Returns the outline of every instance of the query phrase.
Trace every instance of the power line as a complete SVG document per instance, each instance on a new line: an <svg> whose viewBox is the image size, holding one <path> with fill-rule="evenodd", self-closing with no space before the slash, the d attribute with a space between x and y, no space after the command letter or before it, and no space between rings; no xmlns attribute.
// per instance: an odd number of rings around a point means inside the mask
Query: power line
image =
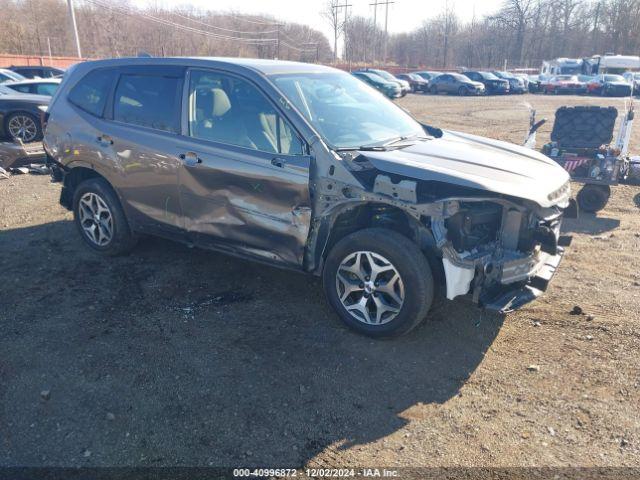
<svg viewBox="0 0 640 480"><path fill-rule="evenodd" d="M177 12L170 11L169 14L175 15L179 17L202 25L211 28L217 29L228 32L238 34L261 35L266 34L277 33L277 30L259 31L241 31L215 26L200 20L189 17L190 16L183 15Z"/></svg>
<svg viewBox="0 0 640 480"><path fill-rule="evenodd" d="M235 40L251 44L264 44L276 41L274 38L260 39L252 39L232 36L209 32L184 25L168 20L153 16L145 12L137 10L132 10L124 7L108 5L98 0L85 0L88 2L96 6L107 9L122 15L128 15L137 14L152 21L166 26L170 26L187 32L199 34L213 38L229 40Z"/></svg>
<svg viewBox="0 0 640 480"><path fill-rule="evenodd" d="M278 22L262 21L258 20L254 20L244 17L246 16L235 14L231 14L229 15L239 20L245 21L245 22L254 24L263 25L275 26L278 25Z"/></svg>

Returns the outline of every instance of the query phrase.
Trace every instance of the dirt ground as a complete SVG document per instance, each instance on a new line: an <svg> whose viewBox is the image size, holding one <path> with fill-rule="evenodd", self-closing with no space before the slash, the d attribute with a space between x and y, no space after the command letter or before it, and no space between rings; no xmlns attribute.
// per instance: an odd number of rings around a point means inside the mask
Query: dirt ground
<svg viewBox="0 0 640 480"><path fill-rule="evenodd" d="M155 239L145 239L131 256L104 259L83 246L68 213L58 205L59 186L45 177L24 175L0 182L0 466L158 466L191 465L284 467L305 465L326 466L640 466L640 333L640 187L618 186L606 210L564 224L575 240L544 298L505 318L484 314L465 302L447 302L433 311L428 321L410 335L390 341L374 341L347 331L327 306L317 279ZM561 104L611 104L621 107L623 100L539 96L464 98L409 95L399 103L430 124L522 143L528 122L527 101L549 119ZM640 128L637 124L631 148L640 154ZM540 146L549 137L549 124L538 138ZM569 314L577 304L585 315Z"/></svg>

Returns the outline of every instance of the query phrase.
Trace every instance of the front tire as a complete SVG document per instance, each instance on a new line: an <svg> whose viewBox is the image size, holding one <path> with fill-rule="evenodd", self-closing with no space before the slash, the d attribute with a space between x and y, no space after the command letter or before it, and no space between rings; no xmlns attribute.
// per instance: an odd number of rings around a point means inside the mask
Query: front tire
<svg viewBox="0 0 640 480"><path fill-rule="evenodd" d="M346 325L357 332L373 337L390 337L406 334L418 325L426 316L433 302L434 282L432 271L425 256L411 240L391 230L372 228L356 232L345 237L334 246L327 257L323 273L323 285L328 301Z"/></svg>
<svg viewBox="0 0 640 480"><path fill-rule="evenodd" d="M104 254L112 256L128 253L136 244L137 238L131 231L122 208L116 194L107 181L101 178L91 178L81 183L75 190L73 202L74 221L84 241L92 248Z"/></svg>

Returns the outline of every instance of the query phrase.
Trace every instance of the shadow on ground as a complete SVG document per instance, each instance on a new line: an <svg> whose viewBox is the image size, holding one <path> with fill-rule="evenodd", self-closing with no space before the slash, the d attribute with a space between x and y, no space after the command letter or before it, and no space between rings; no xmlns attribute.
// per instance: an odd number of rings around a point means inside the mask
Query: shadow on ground
<svg viewBox="0 0 640 480"><path fill-rule="evenodd" d="M70 221L0 232L0 284L4 285L0 315L0 445L0 465L302 465L329 446L343 448L374 441L399 430L406 422L399 414L417 403L443 403L455 395L482 360L503 322L499 317L486 317L479 323L478 311L461 303L446 303L435 310L427 323L405 338L376 342L346 330L327 306L317 279L155 239L144 240L132 256L104 259L83 246ZM50 390L50 399L41 399L42 390Z"/></svg>
<svg viewBox="0 0 640 480"><path fill-rule="evenodd" d="M619 227L620 223L619 219L603 217L600 217L594 214L581 212L578 219L563 219L562 231L566 233L576 233L596 235L611 231Z"/></svg>

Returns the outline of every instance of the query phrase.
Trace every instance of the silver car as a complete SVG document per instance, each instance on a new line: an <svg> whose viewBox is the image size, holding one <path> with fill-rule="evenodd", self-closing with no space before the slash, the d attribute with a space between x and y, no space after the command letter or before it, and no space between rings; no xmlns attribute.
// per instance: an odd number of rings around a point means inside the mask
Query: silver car
<svg viewBox="0 0 640 480"><path fill-rule="evenodd" d="M118 254L132 250L140 233L158 235L322 277L327 299L344 323L362 333L376 337L398 335L410 331L428 315L438 284L449 300L468 294L479 306L505 312L529 302L543 291L559 263L569 239L559 235L561 219L570 202L568 173L544 155L515 145L424 125L350 74L325 66L270 60L194 58L134 58L80 63L67 73L50 106L44 143L56 180L63 181L60 203L73 211L79 233L90 247L103 254Z"/></svg>

